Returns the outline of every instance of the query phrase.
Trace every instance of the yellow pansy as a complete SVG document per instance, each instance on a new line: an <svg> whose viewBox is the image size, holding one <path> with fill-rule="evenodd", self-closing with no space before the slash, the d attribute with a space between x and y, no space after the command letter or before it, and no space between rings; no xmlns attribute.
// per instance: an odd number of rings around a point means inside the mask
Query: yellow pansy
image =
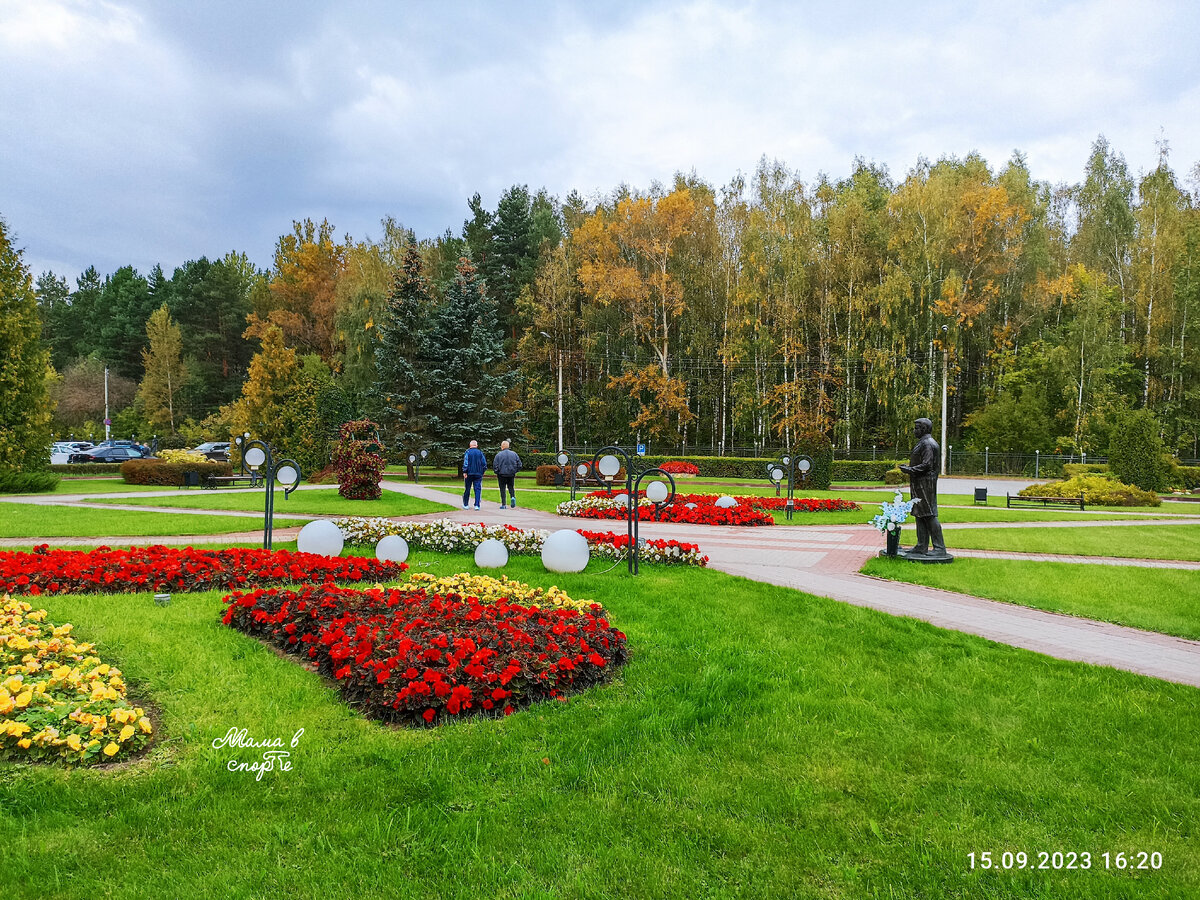
<svg viewBox="0 0 1200 900"><path fill-rule="evenodd" d="M66 745L73 751L78 752L82 752L83 748L81 738L76 734L70 734L66 740Z"/></svg>
<svg viewBox="0 0 1200 900"><path fill-rule="evenodd" d="M115 742L111 742L104 747L103 752L105 755L110 757L119 752L119 746Z"/></svg>
<svg viewBox="0 0 1200 900"><path fill-rule="evenodd" d="M26 689L17 695L14 701L15 705L19 708L27 707L33 696L33 692L32 689Z"/></svg>
<svg viewBox="0 0 1200 900"><path fill-rule="evenodd" d="M148 734L152 732L152 724L148 718L143 717L138 721L138 725L144 733Z"/></svg>
<svg viewBox="0 0 1200 900"><path fill-rule="evenodd" d="M125 742L135 734L135 730L133 726L129 725L125 725L119 734L118 739L121 742Z"/></svg>

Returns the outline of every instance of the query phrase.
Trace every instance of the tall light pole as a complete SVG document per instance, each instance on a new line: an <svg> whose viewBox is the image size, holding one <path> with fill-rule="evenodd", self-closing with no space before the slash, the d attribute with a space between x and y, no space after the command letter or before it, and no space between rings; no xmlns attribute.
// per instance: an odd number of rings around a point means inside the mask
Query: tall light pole
<svg viewBox="0 0 1200 900"><path fill-rule="evenodd" d="M104 423L105 425L105 440L110 440L111 425L111 421L109 413L109 370L106 365L104 372L104 387L105 409Z"/></svg>
<svg viewBox="0 0 1200 900"><path fill-rule="evenodd" d="M941 414L941 458L940 475L946 476L947 446L947 406L948 384L948 325L942 325L943 339L943 376Z"/></svg>
<svg viewBox="0 0 1200 900"><path fill-rule="evenodd" d="M558 388L557 401L558 405L557 409L558 423L558 450L562 451L564 447L563 424L563 375L562 352L558 349L556 344L556 348L558 367ZM551 335L544 331L540 331L541 335L552 341Z"/></svg>

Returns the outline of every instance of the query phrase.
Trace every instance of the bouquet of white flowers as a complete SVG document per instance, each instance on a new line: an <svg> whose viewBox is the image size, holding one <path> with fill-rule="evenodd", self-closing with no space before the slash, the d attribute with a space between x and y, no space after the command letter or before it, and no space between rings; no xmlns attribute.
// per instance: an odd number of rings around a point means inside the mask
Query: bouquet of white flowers
<svg viewBox="0 0 1200 900"><path fill-rule="evenodd" d="M893 502L884 502L881 507L881 513L873 517L870 523L878 530L885 535L891 532L897 532L908 517L917 503L921 502L919 498L905 501L901 492L896 491Z"/></svg>

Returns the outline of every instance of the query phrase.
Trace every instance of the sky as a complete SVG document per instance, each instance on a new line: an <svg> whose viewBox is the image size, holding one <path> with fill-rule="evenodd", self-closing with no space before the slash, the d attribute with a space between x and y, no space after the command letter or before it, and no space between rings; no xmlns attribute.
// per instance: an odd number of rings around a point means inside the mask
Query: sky
<svg viewBox="0 0 1200 900"><path fill-rule="evenodd" d="M469 197L478 191L488 209L511 184L597 199L623 183L640 190L690 171L717 187L754 170L761 157L783 161L805 181L848 176L857 157L883 165L900 180L919 160L979 153L997 170L1020 150L1036 180L1079 183L1093 142L1103 133L1136 174L1154 168L1165 139L1171 164L1186 185L1200 157L1200 4L1186 0L1082 0L1078 2L671 2L337 2L0 0L0 212L34 276L49 269L71 281L90 264L103 275L132 264L142 273L236 250L268 268L278 238L301 218L329 219L339 235L378 239L387 215L425 237L461 230Z"/></svg>

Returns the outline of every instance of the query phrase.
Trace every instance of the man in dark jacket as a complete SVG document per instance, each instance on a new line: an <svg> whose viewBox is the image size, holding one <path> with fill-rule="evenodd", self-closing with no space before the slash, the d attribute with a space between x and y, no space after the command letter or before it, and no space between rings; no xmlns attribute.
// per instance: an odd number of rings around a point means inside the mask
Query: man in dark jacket
<svg viewBox="0 0 1200 900"><path fill-rule="evenodd" d="M932 436L932 422L927 418L918 418L914 424L914 433L918 440L912 451L909 464L898 467L902 472L909 475L911 498L919 501L912 511L917 521L917 544L905 555L912 556L947 557L941 524L938 519L937 496L937 485L940 468L940 448ZM932 540L932 551L928 547Z"/></svg>
<svg viewBox="0 0 1200 900"><path fill-rule="evenodd" d="M502 509L506 508L506 488L512 509L516 507L515 496L515 476L522 466L520 458L516 452L510 449L510 442L506 440L501 443L501 449L494 458L493 467L498 479Z"/></svg>
<svg viewBox="0 0 1200 900"><path fill-rule="evenodd" d="M472 439L464 458L462 467L464 478L463 509L469 509L470 491L474 488L475 510L480 510L481 504L482 478L487 468L487 461L485 456L478 446L478 442Z"/></svg>

